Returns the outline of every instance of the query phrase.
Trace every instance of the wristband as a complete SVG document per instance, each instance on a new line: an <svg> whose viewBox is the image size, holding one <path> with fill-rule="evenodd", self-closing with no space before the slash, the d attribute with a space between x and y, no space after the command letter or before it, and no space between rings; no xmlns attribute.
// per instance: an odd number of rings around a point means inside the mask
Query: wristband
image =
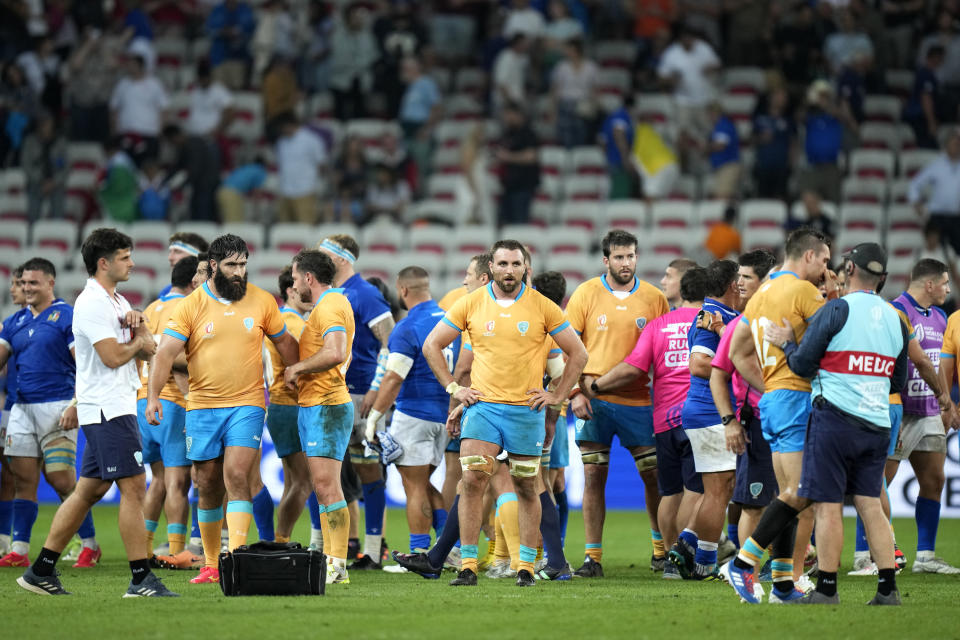
<svg viewBox="0 0 960 640"><path fill-rule="evenodd" d="M571 400L579 394L581 393L581 388L580 390L579 386L574 386L576 387L573 387L567 399Z"/></svg>
<svg viewBox="0 0 960 640"><path fill-rule="evenodd" d="M729 414L722 417L721 420L722 425L725 426L732 422L737 418L734 414Z"/></svg>
<svg viewBox="0 0 960 640"><path fill-rule="evenodd" d="M459 391L462 387L455 381L453 381L446 386L445 390L448 394L452 396Z"/></svg>

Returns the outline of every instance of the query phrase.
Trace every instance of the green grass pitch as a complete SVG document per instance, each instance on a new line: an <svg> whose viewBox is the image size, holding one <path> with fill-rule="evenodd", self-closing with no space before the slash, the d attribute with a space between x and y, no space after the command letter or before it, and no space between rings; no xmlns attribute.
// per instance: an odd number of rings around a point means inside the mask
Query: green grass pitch
<svg viewBox="0 0 960 640"><path fill-rule="evenodd" d="M604 547L605 579L542 583L528 590L515 587L512 580L490 580L481 576L479 587L454 589L445 584L454 575L446 572L440 580L426 580L412 574L396 575L379 572L351 572L351 585L329 585L326 597L266 597L224 598L216 585L188 585L195 572L158 571L168 586L184 596L177 599L120 599L130 578L115 523L116 507L95 507L95 519L104 554L100 567L77 571L64 562L61 577L72 597L51 598L27 593L14 584L21 569L0 569L1 638L88 638L194 638L490 638L728 638L960 638L956 614L960 598L960 576L912 575L910 567L897 578L905 606L884 608L865 607L875 590L875 577L846 577L851 562L853 522L847 519L844 559L839 585L841 606L809 608L740 604L729 585L664 580L649 570L650 543L645 513L614 511L607 514ZM954 564L960 563L960 521L944 520L940 525L938 553ZM580 512L571 510L566 552L576 568L582 559L583 532ZM405 548L408 534L402 510L390 510L386 537L393 548ZM912 561L916 533L913 520L897 520L898 541ZM43 506L35 527L32 555L39 550L53 514L53 506ZM309 537L309 521L304 514L295 532L302 541Z"/></svg>

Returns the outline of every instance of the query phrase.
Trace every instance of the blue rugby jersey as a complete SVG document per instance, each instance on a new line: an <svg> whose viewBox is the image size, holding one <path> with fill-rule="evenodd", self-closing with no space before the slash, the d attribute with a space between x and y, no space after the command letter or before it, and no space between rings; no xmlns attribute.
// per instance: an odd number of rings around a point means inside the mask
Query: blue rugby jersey
<svg viewBox="0 0 960 640"><path fill-rule="evenodd" d="M354 338L351 363L345 378L350 394L366 394L376 373L377 359L382 345L369 327L390 316L390 307L378 289L356 273L342 284L343 293L351 304L354 314L356 331Z"/></svg>
<svg viewBox="0 0 960 640"><path fill-rule="evenodd" d="M720 424L721 418L715 405L708 379L690 374L690 388L682 410L682 425L684 429L703 428ZM698 328L696 317L687 333L689 354L701 353L713 358L720 341L720 336L711 331ZM731 323L739 314L737 311L712 298L706 298L702 307L704 312L720 313L725 324Z"/></svg>
<svg viewBox="0 0 960 640"><path fill-rule="evenodd" d="M70 350L75 343L72 329L73 307L61 299L56 299L49 307L35 317L29 309L24 310L23 321L5 323L0 338L16 357L17 401L21 403L39 403L69 399L74 396L76 380L76 365Z"/></svg>

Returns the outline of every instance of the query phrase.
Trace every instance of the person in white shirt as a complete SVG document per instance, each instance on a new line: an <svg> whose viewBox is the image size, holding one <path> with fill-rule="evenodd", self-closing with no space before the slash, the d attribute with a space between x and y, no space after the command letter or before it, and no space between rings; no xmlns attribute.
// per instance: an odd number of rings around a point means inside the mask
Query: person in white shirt
<svg viewBox="0 0 960 640"><path fill-rule="evenodd" d="M530 0L513 0L511 9L504 24L503 34L505 38L509 40L516 35L524 35L532 39L538 39L544 35L546 24L544 17L540 12L530 6Z"/></svg>
<svg viewBox="0 0 960 640"><path fill-rule="evenodd" d="M221 83L213 80L209 60L204 59L197 63L196 84L189 92L189 113L185 128L188 134L201 137L216 135L224 132L232 119L234 99L232 93Z"/></svg>
<svg viewBox="0 0 960 640"><path fill-rule="evenodd" d="M720 68L720 60L710 45L696 37L692 30L683 26L677 41L672 44L663 52L658 69L658 75L673 91L673 95L676 105L676 123L679 131L697 139L703 139L712 126L706 109L716 95L712 77Z"/></svg>
<svg viewBox="0 0 960 640"><path fill-rule="evenodd" d="M146 532L142 515L145 485L140 436L135 413L137 389L140 385L135 358L148 359L156 352L156 344L140 312L132 310L126 299L116 291L117 284L128 280L134 264L131 255L132 239L114 229L101 228L92 232L82 245L81 252L90 278L74 306L73 329L75 339L77 416L87 442L83 456L80 477L73 492L58 508L43 548L35 561L16 582L23 588L42 595L69 595L58 579L55 567L62 551L79 527L87 512L116 483L120 492L119 527L133 577L124 597L157 597L174 596L150 570L145 551Z"/></svg>
<svg viewBox="0 0 960 640"><path fill-rule="evenodd" d="M169 103L167 94L159 80L155 77L146 73L144 58L135 54L128 61L128 74L118 82L110 98L111 122L113 132L124 137L125 148L138 164L144 157L157 155L158 139Z"/></svg>
<svg viewBox="0 0 960 640"><path fill-rule="evenodd" d="M930 221L939 227L944 241L956 251L960 253L960 127L952 127L944 140L944 152L921 170L911 181L908 193L909 202L914 206L921 217L928 216Z"/></svg>
<svg viewBox="0 0 960 640"><path fill-rule="evenodd" d="M589 144L591 136L597 128L594 126L597 115L597 104L595 100L595 91L598 75L598 69L595 63L583 56L583 43L579 40L570 40L565 47L566 59L555 66L551 78L551 93L557 130L557 142L567 148Z"/></svg>
<svg viewBox="0 0 960 640"><path fill-rule="evenodd" d="M317 194L320 183L320 172L326 163L328 154L324 141L315 133L300 124L292 113L280 117L280 137L277 143L277 151L276 155L279 175L279 192L280 196L277 207L276 220L280 222L298 222L312 224L317 223Z"/></svg>
<svg viewBox="0 0 960 640"><path fill-rule="evenodd" d="M529 62L528 52L529 46L529 39L523 35L517 34L510 39L509 46L501 52L494 63L493 74L493 103L498 113L508 103L525 104L527 73Z"/></svg>

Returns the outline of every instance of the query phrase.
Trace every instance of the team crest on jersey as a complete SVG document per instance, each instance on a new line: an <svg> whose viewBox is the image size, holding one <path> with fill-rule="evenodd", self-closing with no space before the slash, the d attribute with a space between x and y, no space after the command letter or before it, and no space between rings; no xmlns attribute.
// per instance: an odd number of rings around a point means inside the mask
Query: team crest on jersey
<svg viewBox="0 0 960 640"><path fill-rule="evenodd" d="M521 336L525 336L529 328L529 322L525 321L521 321L517 323L518 332L520 332Z"/></svg>
<svg viewBox="0 0 960 640"><path fill-rule="evenodd" d="M647 323L647 319L643 317L639 317L641 318L636 318L636 324L638 328L638 329L643 330L645 327Z"/></svg>
<svg viewBox="0 0 960 640"><path fill-rule="evenodd" d="M759 496L763 490L763 483L757 482L753 482L755 483L750 483L749 488L751 495L755 498L759 497Z"/></svg>
<svg viewBox="0 0 960 640"><path fill-rule="evenodd" d="M254 319L251 317L245 317L243 320L243 324L245 328L249 331L251 331L254 325Z"/></svg>
<svg viewBox="0 0 960 640"><path fill-rule="evenodd" d="M52 322L56 322L59 318L60 317L60 313L59 311L55 311L48 316L48 321Z"/></svg>

